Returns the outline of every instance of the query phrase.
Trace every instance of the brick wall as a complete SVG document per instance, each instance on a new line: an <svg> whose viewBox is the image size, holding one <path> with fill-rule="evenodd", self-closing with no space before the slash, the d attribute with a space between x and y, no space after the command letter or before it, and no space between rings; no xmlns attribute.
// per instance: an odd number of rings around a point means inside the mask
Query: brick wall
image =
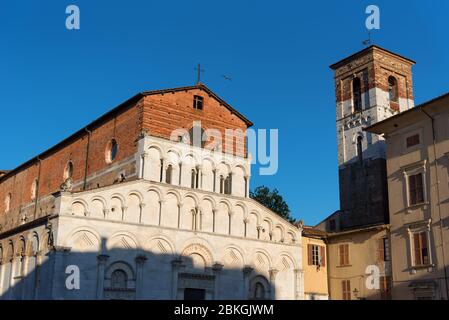
<svg viewBox="0 0 449 320"><path fill-rule="evenodd" d="M87 161L88 189L112 184L117 177L118 172L125 171L129 177L135 172L135 165L121 166L124 161L131 159L137 150L136 140L140 131L138 115L138 106L134 105L118 114L90 129L91 133L90 139L87 131L74 138L42 157L40 162L35 159L11 175L5 177L0 183L0 218L1 232L16 226L22 222L25 216L27 221L50 214L53 206L51 194L58 191L64 180L64 171L69 161L73 162L73 173L72 177L74 185L73 191L79 191L83 188L86 171L86 160L88 141L89 139L89 154ZM116 159L111 163L106 163L106 148L112 139L116 140L119 146ZM32 184L39 177L39 186L37 192L39 202L36 210L32 196ZM12 195L9 212L5 214L5 199L8 193ZM101 172L111 168L116 169L103 174Z"/></svg>
<svg viewBox="0 0 449 320"><path fill-rule="evenodd" d="M231 111L222 105L214 98L210 96L203 90L198 89L186 91L147 96L144 101L143 116L143 128L148 129L150 135L169 139L171 134L175 129L182 128L188 130L192 127L194 121L201 121L201 125L203 129L215 129L220 130L224 144L225 134L225 129L230 129L234 130L239 129L245 132L247 127L244 121ZM245 138L243 141L235 142L232 153L242 154L246 155ZM202 111L193 109L193 98L195 94L204 98L204 107Z"/></svg>
<svg viewBox="0 0 449 320"><path fill-rule="evenodd" d="M137 150L137 140L143 129L151 135L169 139L172 131L178 128L190 129L195 121L201 121L203 129L218 129L225 137L225 129L239 129L245 132L247 125L242 119L207 92L200 88L186 90L144 95L134 97L109 113L87 126L91 134L83 130L43 154L40 159L31 160L0 180L0 233L15 227L24 222L28 222L36 218L52 214L53 198L51 194L60 190L60 186L64 181L64 171L69 161L73 162L73 191L83 190L87 162L87 171L86 190L113 184L121 173L125 173L127 180L137 178L135 158ZM106 149L113 138L118 142L118 151L116 159L111 163L106 162ZM204 97L204 107L202 111L193 109L193 98L195 94ZM32 197L32 184L40 176L37 196L38 202L36 209ZM244 141L235 145L235 151L246 155L246 146ZM9 192L12 195L9 213L5 213L5 200ZM86 157L89 143L88 157Z"/></svg>

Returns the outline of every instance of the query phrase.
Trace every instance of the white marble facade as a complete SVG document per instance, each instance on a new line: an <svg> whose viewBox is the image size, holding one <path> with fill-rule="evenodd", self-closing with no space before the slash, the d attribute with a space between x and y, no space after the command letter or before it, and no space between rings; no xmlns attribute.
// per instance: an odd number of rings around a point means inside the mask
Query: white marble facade
<svg viewBox="0 0 449 320"><path fill-rule="evenodd" d="M136 156L139 179L79 193L64 192L56 195L55 215L42 225L0 241L0 295L5 299L182 299L186 298L209 299L304 299L301 245L301 230L297 228L248 197L250 170L249 160L189 146L145 135L139 142L139 151ZM72 264L80 269L80 289L67 290L65 269ZM221 186L229 175L228 187Z"/></svg>

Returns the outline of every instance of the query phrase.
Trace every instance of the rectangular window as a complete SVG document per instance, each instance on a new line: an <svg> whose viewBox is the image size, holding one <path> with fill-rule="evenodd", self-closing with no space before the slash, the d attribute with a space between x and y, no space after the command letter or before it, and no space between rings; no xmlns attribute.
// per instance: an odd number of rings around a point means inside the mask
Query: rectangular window
<svg viewBox="0 0 449 320"><path fill-rule="evenodd" d="M343 280L342 283L342 299L345 300L351 300L351 291L350 280Z"/></svg>
<svg viewBox="0 0 449 320"><path fill-rule="evenodd" d="M391 300L391 278L388 276L381 276L380 279L380 295L382 300Z"/></svg>
<svg viewBox="0 0 449 320"><path fill-rule="evenodd" d="M341 244L343 245L339 245L339 250L340 266L348 266L349 264L349 244Z"/></svg>
<svg viewBox="0 0 449 320"><path fill-rule="evenodd" d="M419 174L412 175L408 177L409 191L409 201L410 201L409 205L416 205L424 202L424 198L423 179L423 174L421 173L417 173Z"/></svg>
<svg viewBox="0 0 449 320"><path fill-rule="evenodd" d="M418 134L416 134L406 138L406 144L407 148L409 148L420 144L420 135Z"/></svg>
<svg viewBox="0 0 449 320"><path fill-rule="evenodd" d="M414 266L425 266L429 264L429 258L427 242L427 231L423 231L413 234L413 238L414 260Z"/></svg>
<svg viewBox="0 0 449 320"><path fill-rule="evenodd" d="M195 95L194 98L194 100L193 105L194 109L199 110L203 110L203 97Z"/></svg>

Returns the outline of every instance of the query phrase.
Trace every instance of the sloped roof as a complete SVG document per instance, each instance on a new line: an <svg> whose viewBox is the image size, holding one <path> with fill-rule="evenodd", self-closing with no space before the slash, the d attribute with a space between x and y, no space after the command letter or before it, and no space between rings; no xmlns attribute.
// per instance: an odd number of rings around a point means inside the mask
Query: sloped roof
<svg viewBox="0 0 449 320"><path fill-rule="evenodd" d="M416 64L416 62L410 59L398 54L386 49L376 45L372 45L347 57L329 66L333 70L335 70L345 64L354 59L364 55L368 52L372 51L376 49L384 52L389 54L406 61L412 64Z"/></svg>

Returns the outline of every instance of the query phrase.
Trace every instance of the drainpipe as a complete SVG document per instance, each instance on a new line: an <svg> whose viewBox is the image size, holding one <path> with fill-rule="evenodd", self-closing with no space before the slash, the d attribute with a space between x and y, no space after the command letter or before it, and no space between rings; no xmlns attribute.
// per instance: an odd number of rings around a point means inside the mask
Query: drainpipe
<svg viewBox="0 0 449 320"><path fill-rule="evenodd" d="M419 109L430 119L432 128L433 149L434 155L434 162L436 177L436 186L438 206L439 220L440 233L442 244L442 255L443 261L444 273L446 292L446 299L449 299L449 293L447 273L445 261L445 253L443 233L443 223L441 213L440 190L439 192L438 163L436 149L436 135L434 123L434 118L425 111L424 108Z"/></svg>
<svg viewBox="0 0 449 320"><path fill-rule="evenodd" d="M36 219L37 209L39 194L39 188L40 184L41 172L42 159L40 159L40 156L36 156L38 157L36 158L39 162L38 176L36 186L36 191L34 207L33 220L35 220Z"/></svg>
<svg viewBox="0 0 449 320"><path fill-rule="evenodd" d="M88 161L90 145L90 139L92 132L86 127L85 126L85 131L86 131L88 135L87 138L87 145L85 163L85 169L83 185L83 191L85 191L87 186L88 165Z"/></svg>

